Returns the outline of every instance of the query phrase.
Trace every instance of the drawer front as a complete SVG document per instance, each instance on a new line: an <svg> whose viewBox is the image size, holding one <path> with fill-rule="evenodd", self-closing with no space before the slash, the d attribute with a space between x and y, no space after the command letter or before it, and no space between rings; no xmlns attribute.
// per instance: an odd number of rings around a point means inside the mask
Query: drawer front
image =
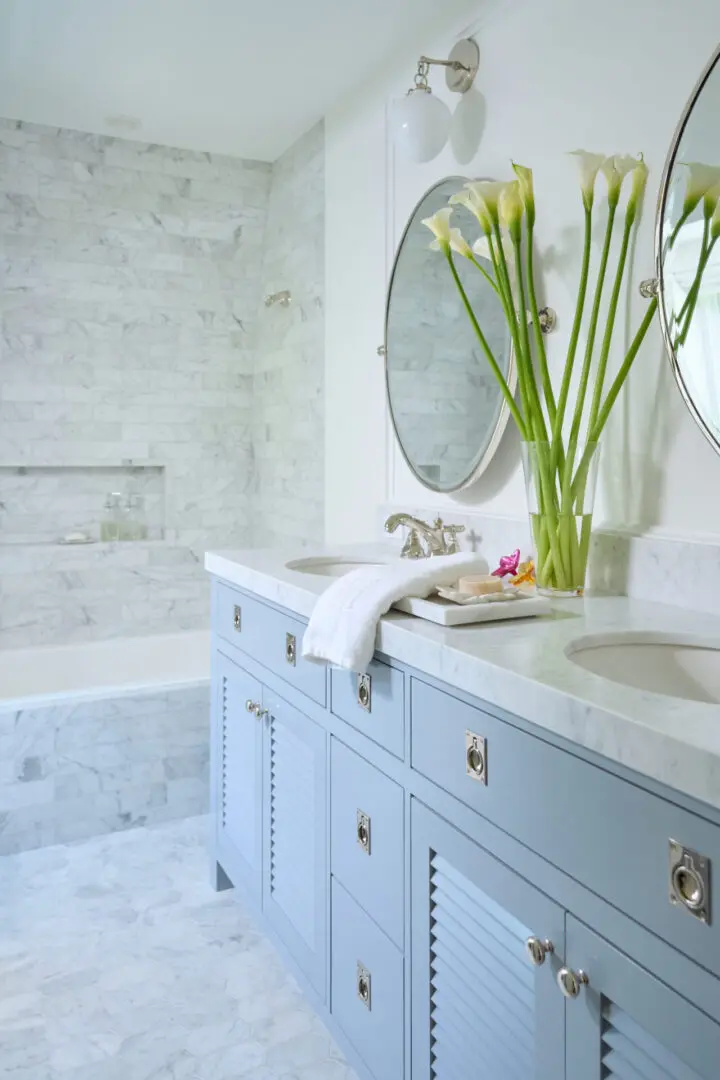
<svg viewBox="0 0 720 1080"><path fill-rule="evenodd" d="M720 827L568 753L442 691L413 678L411 682L411 765L418 771L700 964L720 975ZM702 880L704 868L693 852L707 859L716 880L709 871L704 915L707 922L691 913L686 900L694 903L693 882ZM681 849L671 848L671 841L677 841ZM480 821L477 839L482 842Z"/></svg>
<svg viewBox="0 0 720 1080"><path fill-rule="evenodd" d="M332 976L331 1009L333 1016L376 1080L402 1080L404 1049L404 976L402 955L391 942L334 878L332 888Z"/></svg>
<svg viewBox="0 0 720 1080"><path fill-rule="evenodd" d="M333 738L331 752L331 869L333 874L397 945L403 947L404 925L404 797L402 788L337 740Z"/></svg>
<svg viewBox="0 0 720 1080"><path fill-rule="evenodd" d="M326 670L324 666L312 664L302 659L301 650L305 624L292 616L276 610L253 598L222 583L218 583L215 628L220 636L252 657L322 706L326 706Z"/></svg>
<svg viewBox="0 0 720 1080"><path fill-rule="evenodd" d="M333 714L339 717L400 758L404 758L404 673L378 661L373 660L365 673L354 673L334 668L331 673L331 685L332 689L331 706Z"/></svg>

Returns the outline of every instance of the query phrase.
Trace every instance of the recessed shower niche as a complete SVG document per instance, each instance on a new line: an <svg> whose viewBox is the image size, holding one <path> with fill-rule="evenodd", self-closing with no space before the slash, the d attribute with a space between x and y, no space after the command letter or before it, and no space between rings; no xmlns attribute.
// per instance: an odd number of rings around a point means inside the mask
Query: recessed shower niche
<svg viewBox="0 0 720 1080"><path fill-rule="evenodd" d="M42 544L75 543L121 540L163 540L165 531L165 469L161 465L128 465L116 466L0 466L0 544Z"/></svg>

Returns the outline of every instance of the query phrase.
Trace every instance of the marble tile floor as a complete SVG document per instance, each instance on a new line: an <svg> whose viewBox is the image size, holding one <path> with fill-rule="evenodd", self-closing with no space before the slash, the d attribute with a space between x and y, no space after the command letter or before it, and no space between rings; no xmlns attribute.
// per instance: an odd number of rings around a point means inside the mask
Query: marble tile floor
<svg viewBox="0 0 720 1080"><path fill-rule="evenodd" d="M216 894L210 889L205 849L206 819L195 818L0 858L0 1079L5 1080L308 1080L356 1080L356 1076L283 967L275 950L231 892Z"/></svg>

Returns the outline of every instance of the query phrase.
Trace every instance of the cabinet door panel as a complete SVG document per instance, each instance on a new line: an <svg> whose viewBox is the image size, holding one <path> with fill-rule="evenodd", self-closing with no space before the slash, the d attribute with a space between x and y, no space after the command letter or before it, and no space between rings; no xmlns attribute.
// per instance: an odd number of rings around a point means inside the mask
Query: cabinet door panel
<svg viewBox="0 0 720 1080"><path fill-rule="evenodd" d="M263 890L263 904L266 916L315 989L324 999L326 975L327 895L328 885L327 874L326 797L327 748L325 732L291 705L265 688L263 705L268 711L265 727L265 787L267 807L264 832L265 868Z"/></svg>
<svg viewBox="0 0 720 1080"><path fill-rule="evenodd" d="M597 1080L717 1080L720 1069L720 1025L575 919L567 916L566 953L569 965L586 973L589 981L577 998L567 1001L567 1075Z"/></svg>
<svg viewBox="0 0 720 1080"><path fill-rule="evenodd" d="M220 654L217 661L216 737L217 742L216 821L219 853L227 864L224 868L235 885L241 885L259 901L261 891L262 839L262 726L255 714L247 710L246 702L261 703L262 685L242 669Z"/></svg>
<svg viewBox="0 0 720 1080"><path fill-rule="evenodd" d="M411 813L412 849L413 1080L475 1080L481 1074L511 1080L555 1080L564 1075L564 1002L553 980L563 955L564 921L563 910L465 836L414 800ZM526 953L526 940L533 935L552 941L557 955L549 955L541 966L533 967Z"/></svg>

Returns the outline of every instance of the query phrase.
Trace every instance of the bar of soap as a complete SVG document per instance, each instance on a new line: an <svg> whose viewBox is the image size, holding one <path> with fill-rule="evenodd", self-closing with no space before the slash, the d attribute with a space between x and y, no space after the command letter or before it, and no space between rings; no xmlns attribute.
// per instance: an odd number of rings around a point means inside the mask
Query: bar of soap
<svg viewBox="0 0 720 1080"><path fill-rule="evenodd" d="M490 575L468 575L470 576L461 577L458 583L458 591L470 595L481 596L493 593L498 593L503 591L503 584L500 578Z"/></svg>

